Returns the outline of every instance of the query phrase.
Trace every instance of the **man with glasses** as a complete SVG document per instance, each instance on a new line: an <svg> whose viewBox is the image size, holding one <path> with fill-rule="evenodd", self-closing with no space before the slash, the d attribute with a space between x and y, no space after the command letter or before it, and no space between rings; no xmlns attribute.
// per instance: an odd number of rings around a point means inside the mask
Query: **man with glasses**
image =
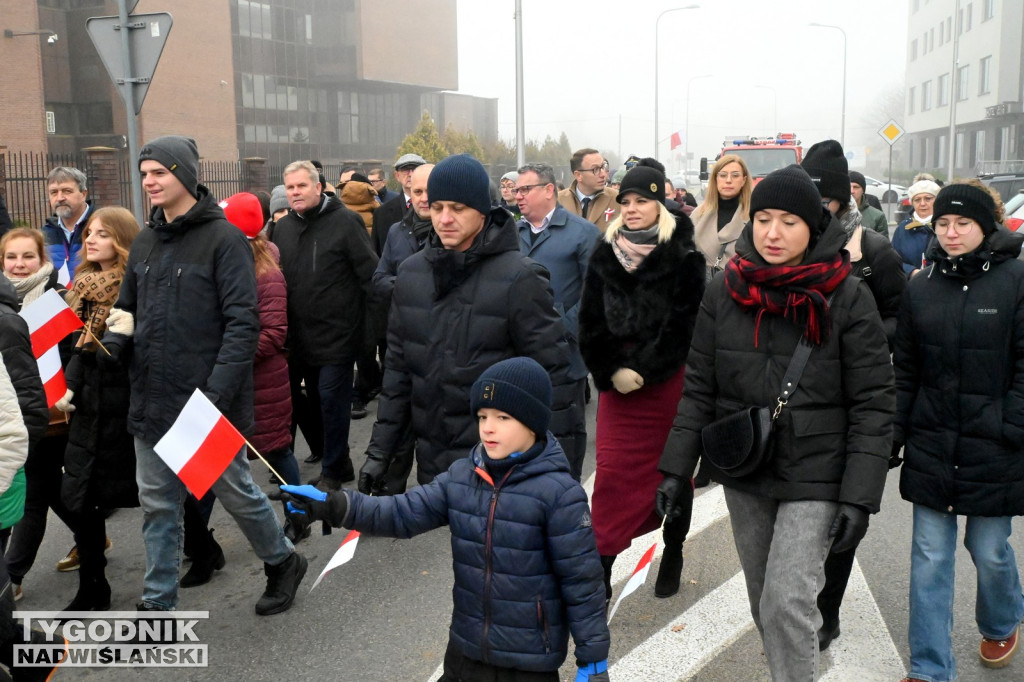
<svg viewBox="0 0 1024 682"><path fill-rule="evenodd" d="M590 148L583 148L575 152L570 159L570 168L573 173L574 179L570 186L558 193L558 201L567 211L590 221L602 232L606 231L608 224L618 215L619 205L616 201L617 192L607 187L610 167L598 150Z"/></svg>
<svg viewBox="0 0 1024 682"><path fill-rule="evenodd" d="M587 369L579 352L577 339L579 303L586 271L592 249L601 235L599 231L592 223L570 213L558 203L553 168L547 164L533 163L520 167L513 195L522 217L518 224L520 250L525 255L544 266L550 274L550 284L554 294L555 308L561 317L571 352L570 379L577 383L573 417L574 439L574 450L566 451L572 476L580 481L586 446L585 399Z"/></svg>
<svg viewBox="0 0 1024 682"><path fill-rule="evenodd" d="M374 211L373 220L374 228L372 234L372 240L378 256L382 253L388 232L393 225L401 221L405 214L411 208L411 180L413 169L427 162L417 154L408 153L401 156L395 163L394 175L397 181L402 185L403 193L388 201Z"/></svg>
<svg viewBox="0 0 1024 682"><path fill-rule="evenodd" d="M398 196L398 193L388 189L386 175L382 168L377 167L370 170L367 175L371 185L377 193L380 203L383 204Z"/></svg>

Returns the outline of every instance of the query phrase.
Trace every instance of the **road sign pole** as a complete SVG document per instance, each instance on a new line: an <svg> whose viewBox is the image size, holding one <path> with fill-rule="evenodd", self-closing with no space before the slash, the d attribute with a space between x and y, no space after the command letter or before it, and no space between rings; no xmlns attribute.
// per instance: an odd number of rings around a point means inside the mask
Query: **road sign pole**
<svg viewBox="0 0 1024 682"><path fill-rule="evenodd" d="M133 73L130 37L131 30L128 26L128 13L127 0L118 0L120 31L121 55L124 71L124 76L121 90L127 116L127 132L132 209L135 216L140 225L144 224L141 178L135 165L137 161L139 152L138 125L134 94L135 84L133 78Z"/></svg>
<svg viewBox="0 0 1024 682"><path fill-rule="evenodd" d="M889 159L888 182L888 187L887 196L891 196L892 188L892 166L893 148L891 144L889 147ZM892 207L896 202L889 201L888 204L889 215L887 216L890 221L892 219L893 211Z"/></svg>

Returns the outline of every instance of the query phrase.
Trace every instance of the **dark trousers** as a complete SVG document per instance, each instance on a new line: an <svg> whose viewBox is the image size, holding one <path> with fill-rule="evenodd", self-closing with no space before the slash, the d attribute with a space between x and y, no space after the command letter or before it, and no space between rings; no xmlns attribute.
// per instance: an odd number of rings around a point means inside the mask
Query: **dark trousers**
<svg viewBox="0 0 1024 682"><path fill-rule="evenodd" d="M374 346L367 349L356 357L356 368L357 372L354 385L355 399L365 404L371 401L371 392L379 392L381 386L383 375L381 367L377 359L377 348Z"/></svg>
<svg viewBox="0 0 1024 682"><path fill-rule="evenodd" d="M25 464L26 494L24 517L15 525L6 558L11 581L20 584L34 562L45 533L48 510L52 509L69 528L74 529L77 517L65 507L61 500L62 467L67 441L66 435L43 438L30 454Z"/></svg>
<svg viewBox="0 0 1024 682"><path fill-rule="evenodd" d="M438 682L559 682L560 678L557 670L546 672L533 672L499 667L471 659L465 656L449 641L444 660L444 673Z"/></svg>
<svg viewBox="0 0 1024 682"><path fill-rule="evenodd" d="M81 514L77 515L73 528L75 540L79 554L81 578L103 579L107 561L104 553L106 536L104 511L88 504L86 508Z"/></svg>
<svg viewBox="0 0 1024 682"><path fill-rule="evenodd" d="M856 548L840 553L829 553L824 563L825 583L816 600L823 619L823 627L827 630L834 629L839 622L839 614L846 587L851 574L854 561Z"/></svg>
<svg viewBox="0 0 1024 682"><path fill-rule="evenodd" d="M348 443L350 426L353 385L353 359L345 359L338 364L322 366L311 366L292 358L289 362L290 381L294 405L297 396L302 401L301 386L305 381L305 420L309 428L300 424L308 443L310 434L315 432L318 424L320 429L323 458L321 464L322 475L332 479L353 480L354 470L350 456Z"/></svg>
<svg viewBox="0 0 1024 682"><path fill-rule="evenodd" d="M586 452L587 440L586 417L585 413L586 405L586 392L588 379L585 377L578 381L575 389L572 410L572 417L573 423L572 432L574 437L572 443L565 453L569 462L571 475L577 481L581 480L584 459Z"/></svg>
<svg viewBox="0 0 1024 682"><path fill-rule="evenodd" d="M408 427L392 456L391 462L384 478L384 486L376 494L387 495L393 495L400 494L405 492L415 459L415 435L410 427Z"/></svg>

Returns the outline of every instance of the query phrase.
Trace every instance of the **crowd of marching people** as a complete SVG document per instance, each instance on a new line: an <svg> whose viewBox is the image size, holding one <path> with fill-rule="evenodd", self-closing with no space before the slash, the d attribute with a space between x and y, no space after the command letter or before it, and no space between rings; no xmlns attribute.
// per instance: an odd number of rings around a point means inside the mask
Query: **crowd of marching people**
<svg viewBox="0 0 1024 682"><path fill-rule="evenodd" d="M208 523L219 500L263 563L267 583L254 608L263 617L290 609L309 565L297 549L316 522L399 538L450 526L455 582L443 680L556 680L573 636L579 682L608 680L612 565L635 538L661 528L664 549L653 593L666 599L679 591L696 487L722 485L752 613L773 680L815 680L821 652L840 634L840 609L857 548L880 505L888 472L900 465L900 495L913 505L909 618L910 682L956 679L951 631L957 518L966 516L964 542L978 571L977 618L981 664L1004 668L1016 654L1024 601L1009 532L1024 505L1024 237L1004 228L1000 197L975 180L940 183L923 174L908 189L914 212L890 231L884 215L864 201L864 176L850 170L839 142L820 141L796 164L755 179L739 155L718 158L701 201L669 182L658 160L634 158L615 176L598 150L582 148L569 159L573 182L562 189L551 166L532 162L493 181L477 159L459 154L432 164L412 153L395 161L396 192L387 191L384 171L346 168L332 187L312 160L291 162L273 192L216 197L198 180L199 150L192 139L170 134L143 145L137 164L152 210L144 227L123 207L94 208L83 172L59 166L46 179L53 216L42 228L13 228L0 238L0 412L0 660L16 679L37 679L10 661L10 646L26 639L11 617L53 511L76 541L57 569L78 571L79 585L64 611L109 610L113 592L133 589L130 576L107 576L105 518L116 508L141 507L146 562L138 613L174 611L182 590L207 583L227 560ZM248 440L197 497L159 444L197 390ZM25 313L60 294L78 329L55 343L61 371L47 371ZM353 457L348 433L378 400L365 457ZM253 479L249 458L265 459L277 483L268 496ZM300 434L320 472L304 483L295 454ZM597 446L592 499L580 485L588 441ZM597 403L596 433L588 433L585 412L593 382Z"/></svg>

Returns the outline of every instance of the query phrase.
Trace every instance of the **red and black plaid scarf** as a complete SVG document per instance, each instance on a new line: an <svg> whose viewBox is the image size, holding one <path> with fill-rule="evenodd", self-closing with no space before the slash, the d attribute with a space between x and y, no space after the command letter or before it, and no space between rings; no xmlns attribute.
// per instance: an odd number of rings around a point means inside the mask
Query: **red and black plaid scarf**
<svg viewBox="0 0 1024 682"><path fill-rule="evenodd" d="M784 316L804 329L804 336L812 343L820 346L829 339L830 323L827 298L851 271L848 251L842 250L830 261L805 265L789 266L758 265L737 255L726 264L725 277L727 289L734 300L743 308L757 310L754 342L757 347L758 333L762 315L766 313Z"/></svg>

